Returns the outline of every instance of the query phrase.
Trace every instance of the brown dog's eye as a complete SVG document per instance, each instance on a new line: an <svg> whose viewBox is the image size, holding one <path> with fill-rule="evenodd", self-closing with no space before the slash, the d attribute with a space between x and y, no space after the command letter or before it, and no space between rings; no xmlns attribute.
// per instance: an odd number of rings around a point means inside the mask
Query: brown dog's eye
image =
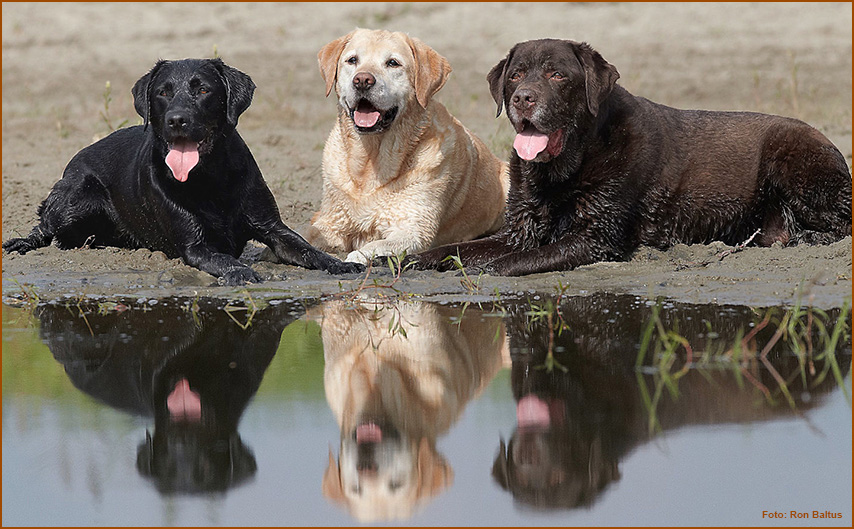
<svg viewBox="0 0 854 529"><path fill-rule="evenodd" d="M354 57L350 57L346 62L349 64L353 65L357 64L358 60L356 56L352 56Z"/></svg>
<svg viewBox="0 0 854 529"><path fill-rule="evenodd" d="M396 59L389 59L386 64L386 66L394 68L402 66Z"/></svg>
<svg viewBox="0 0 854 529"><path fill-rule="evenodd" d="M560 80L564 79L564 76L559 72L553 72L551 76L551 78L556 80Z"/></svg>
<svg viewBox="0 0 854 529"><path fill-rule="evenodd" d="M521 73L518 72L514 72L509 78L510 81L517 81L521 80L522 77Z"/></svg>

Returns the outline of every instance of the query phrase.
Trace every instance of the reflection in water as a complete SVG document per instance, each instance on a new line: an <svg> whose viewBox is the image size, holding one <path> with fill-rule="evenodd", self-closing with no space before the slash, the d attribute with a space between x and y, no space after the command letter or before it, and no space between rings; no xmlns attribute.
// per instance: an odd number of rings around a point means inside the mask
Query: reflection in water
<svg viewBox="0 0 854 529"><path fill-rule="evenodd" d="M486 454L492 464L474 478L487 496L493 481L510 494L495 490L499 502L538 510L592 506L620 477L620 463L657 434L688 426L734 424L797 417L809 423L811 413L851 370L850 338L844 332L834 347L838 379L820 355L826 344L815 331L824 325L824 337L831 335L840 310L799 318L742 307L665 304L657 321L652 307L633 296L602 296L563 299L559 314L548 308L548 300L503 302L503 309L481 310L418 302L379 304L328 301L309 309L309 317L321 323L324 392L341 434L338 456L331 452L322 480L322 493L360 521L406 519L452 486L454 461L461 475L477 454ZM75 387L114 408L155 419L153 433L139 440L137 468L161 493L223 491L247 481L256 474L256 458L237 433L239 421L277 351L284 328L304 311L297 303L279 303L257 310L245 329L222 309L222 302L200 299L202 310L194 311L194 302L179 300L147 304L91 306L82 318L77 306L38 306L41 336ZM459 421L465 407L508 365L511 387L488 395L509 412L515 408L516 425L507 443L488 434L477 442L443 441L448 458L437 450L437 441ZM648 329L675 347L653 338L638 365L642 339ZM801 333L801 350L813 354L804 361L792 352L792 337ZM292 453L281 451L282 464L296 466ZM296 377L311 386L309 371L296 371ZM311 445L326 433L307 431ZM784 380L792 399L792 407L779 387ZM311 489L293 503L312 502ZM319 353L311 362L319 381ZM263 497L261 482L248 495ZM767 365L760 359L767 348ZM496 459L489 457L498 443Z"/></svg>
<svg viewBox="0 0 854 529"><path fill-rule="evenodd" d="M193 311L191 302L172 305L161 303L151 310L135 307L131 310L92 311L81 317L77 308L49 305L36 309L41 325L41 336L76 388L111 406L135 414L155 417L154 435L148 434L137 450L137 470L153 481L159 491L192 493L224 490L244 482L256 472L256 463L252 451L244 445L237 431L238 422L251 397L255 394L276 351L284 327L295 319L293 305L283 303L254 313L251 325L242 330L223 310Z"/></svg>
<svg viewBox="0 0 854 529"><path fill-rule="evenodd" d="M564 300L560 310L567 327L557 333L557 319L534 315L526 303L511 307L507 324L512 364L511 383L516 404L517 426L506 446L502 439L492 475L500 486L510 491L518 504L539 509L585 506L592 504L609 485L620 478L619 463L636 447L654 437L649 427L651 412L660 430L673 430L684 426L752 422L792 415L793 411L777 391L778 404L772 406L759 388L779 388L774 372L755 361L745 371L726 367L726 348L739 341L761 317L746 308L682 305L664 310L661 315L662 330L675 329L689 343L697 363L704 353L717 353L721 361L691 366L672 388L662 387L658 359L649 354L640 367L635 367L642 335L652 312L630 297L604 296ZM821 365L814 372L802 366L785 341L779 339L766 356L772 368L786 383L799 413L819 404L821 396L838 385ZM773 338L778 326L753 327L759 331L745 343L746 348L760 353ZM850 342L837 348L835 357L843 376L850 370ZM643 396L655 393L656 381L663 394L653 409ZM829 312L828 330L838 317L839 310ZM820 340L817 334L810 341L818 348Z"/></svg>
<svg viewBox="0 0 854 529"><path fill-rule="evenodd" d="M324 382L327 399L340 427L340 449L337 463L331 452L322 485L324 495L345 504L353 516L363 521L410 517L418 507L450 485L453 473L449 464L436 448L436 440L456 422L467 403L478 395L502 367L503 325L500 318L483 318L483 312L470 307L460 320L460 309L427 303L400 302L393 305L352 305L337 300L323 304L312 316L321 320L325 362Z"/></svg>

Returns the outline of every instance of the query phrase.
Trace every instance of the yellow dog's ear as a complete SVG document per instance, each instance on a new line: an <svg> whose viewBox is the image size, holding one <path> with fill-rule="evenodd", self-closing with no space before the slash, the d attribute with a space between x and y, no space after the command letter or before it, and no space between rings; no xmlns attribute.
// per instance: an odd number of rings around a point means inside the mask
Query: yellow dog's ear
<svg viewBox="0 0 854 529"><path fill-rule="evenodd" d="M414 66L416 99L422 107L426 107L430 99L445 83L452 70L450 65L446 58L442 56L419 39L407 36L407 40L413 54L415 62Z"/></svg>
<svg viewBox="0 0 854 529"><path fill-rule="evenodd" d="M340 469L338 464L334 458L330 447L328 465L324 473L322 481L322 493L329 499L340 503L345 501L345 497L340 477Z"/></svg>
<svg viewBox="0 0 854 529"><path fill-rule="evenodd" d="M345 47L350 40L355 30L325 45L318 53L318 60L321 74L326 84L326 96L329 95L337 80L338 66L338 62Z"/></svg>

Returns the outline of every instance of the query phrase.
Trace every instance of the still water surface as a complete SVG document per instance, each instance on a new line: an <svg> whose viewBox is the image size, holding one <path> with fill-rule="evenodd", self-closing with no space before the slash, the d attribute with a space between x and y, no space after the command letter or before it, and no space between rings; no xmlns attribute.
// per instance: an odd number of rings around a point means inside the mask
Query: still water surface
<svg viewBox="0 0 854 529"><path fill-rule="evenodd" d="M852 525L852 508L851 348L847 333L829 345L840 312L792 314L780 309L653 303L629 295L563 299L557 313L548 295L480 307L412 302L389 304L276 301L245 310L217 300L135 300L41 305L34 309L3 306L2 525L461 525ZM806 512L810 519L792 519L791 511ZM782 513L787 518L769 519L762 511Z"/></svg>

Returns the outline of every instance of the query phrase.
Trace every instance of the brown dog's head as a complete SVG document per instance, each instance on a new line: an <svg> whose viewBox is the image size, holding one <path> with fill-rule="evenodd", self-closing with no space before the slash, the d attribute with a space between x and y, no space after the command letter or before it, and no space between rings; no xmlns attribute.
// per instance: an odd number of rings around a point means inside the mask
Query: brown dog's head
<svg viewBox="0 0 854 529"><path fill-rule="evenodd" d="M498 116L504 106L517 133L513 148L522 160L536 162L547 162L561 154L566 146L568 136L578 135L580 129L598 115L600 107L611 92L619 76L618 71L587 44L566 40L543 39L519 43L512 48L506 58L493 67L487 77L492 95L498 106Z"/></svg>
<svg viewBox="0 0 854 529"><path fill-rule="evenodd" d="M381 133L391 127L397 117L404 114L408 107L425 108L430 99L445 83L451 71L447 60L421 41L403 33L378 30L357 29L329 43L320 50L318 57L321 74L326 83L326 96L335 88L341 108L346 112L359 134Z"/></svg>

